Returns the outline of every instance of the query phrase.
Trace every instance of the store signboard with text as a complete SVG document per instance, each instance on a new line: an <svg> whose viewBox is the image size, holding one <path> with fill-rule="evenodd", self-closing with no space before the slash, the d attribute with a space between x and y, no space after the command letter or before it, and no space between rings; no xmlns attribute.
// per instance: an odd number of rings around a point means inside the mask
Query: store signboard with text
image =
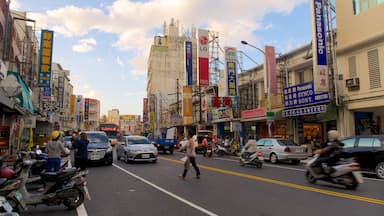
<svg viewBox="0 0 384 216"><path fill-rule="evenodd" d="M313 81L305 83L304 83L297 85L284 88L283 97L284 95L284 107L287 108L300 107L305 106L322 103L326 103L330 101L329 95L328 92L318 92L316 93L314 89L314 85Z"/></svg>

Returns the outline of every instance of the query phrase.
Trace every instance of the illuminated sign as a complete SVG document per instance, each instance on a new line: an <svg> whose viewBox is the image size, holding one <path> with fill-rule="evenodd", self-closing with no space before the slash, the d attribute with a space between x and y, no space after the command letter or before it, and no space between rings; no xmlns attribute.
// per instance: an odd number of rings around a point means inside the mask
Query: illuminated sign
<svg viewBox="0 0 384 216"><path fill-rule="evenodd" d="M40 51L39 74L38 72L38 86L41 87L50 87L51 77L52 54L53 40L54 35L53 31L46 30L42 30L41 34Z"/></svg>

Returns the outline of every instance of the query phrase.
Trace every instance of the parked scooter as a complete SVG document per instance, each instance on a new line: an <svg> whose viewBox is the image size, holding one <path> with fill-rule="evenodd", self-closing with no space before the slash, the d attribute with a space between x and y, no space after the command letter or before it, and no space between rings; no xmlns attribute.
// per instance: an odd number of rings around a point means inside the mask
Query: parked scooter
<svg viewBox="0 0 384 216"><path fill-rule="evenodd" d="M224 141L220 144L216 145L214 149L213 150L215 154L221 157L221 156L226 155L236 155L237 150L234 146L233 144L233 140L227 140L225 141Z"/></svg>
<svg viewBox="0 0 384 216"><path fill-rule="evenodd" d="M343 185L348 189L353 189L357 188L359 184L363 183L363 179L362 175L360 171L360 164L356 162L353 158L343 159L338 162L332 167L327 167L335 170L329 174L322 172L322 167L312 167L311 165L318 159L319 155L315 155L312 159L307 162L306 167L306 178L309 183L314 183L318 180L322 180L328 182Z"/></svg>
<svg viewBox="0 0 384 216"><path fill-rule="evenodd" d="M22 169L18 177L22 181L19 190L22 195L22 201L27 205L31 205L35 206L39 204L54 205L58 205L63 204L70 209L76 208L83 203L85 197L89 199L89 194L87 189L85 176L87 175L87 171L79 171L75 168L66 169L57 173L46 173L42 174L42 179L44 182L45 186L43 191L31 193L27 190L26 185L28 181L29 177L29 172L34 163L38 162L34 159L23 161ZM23 209L25 209L23 205Z"/></svg>
<svg viewBox="0 0 384 216"><path fill-rule="evenodd" d="M12 206L11 206L6 198L7 197L1 196L0 197L0 216L18 216L20 215L16 212L14 212Z"/></svg>
<svg viewBox="0 0 384 216"><path fill-rule="evenodd" d="M260 151L251 153L243 151L245 150L243 149L240 156L240 165L244 166L245 165L253 165L257 167L258 168L262 168L263 163L264 159L263 160L262 152Z"/></svg>

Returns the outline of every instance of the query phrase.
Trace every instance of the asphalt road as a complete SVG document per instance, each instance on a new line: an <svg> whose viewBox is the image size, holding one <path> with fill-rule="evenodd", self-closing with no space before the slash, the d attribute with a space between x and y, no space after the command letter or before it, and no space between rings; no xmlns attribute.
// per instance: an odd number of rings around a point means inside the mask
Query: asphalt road
<svg viewBox="0 0 384 216"><path fill-rule="evenodd" d="M84 205L87 215L93 216L110 215L165 215L176 216L183 215L187 216L208 215L231 215L273 216L278 215L291 216L309 215L313 216L320 215L352 215L382 216L384 211L384 180L364 178L365 182L353 191L347 190L342 187L325 183L310 184L306 182L302 165L281 164L277 165L265 163L262 169L254 167L240 166L236 158L227 157L223 158L204 158L198 154L197 161L201 170L201 179L195 179L195 171L191 168L185 180L179 180L178 175L182 172L183 166L179 160L184 154L178 153L172 155L160 155L157 163L138 163L128 164L116 160L112 166L95 166L89 168L88 185L92 200L87 200ZM37 214L28 214L32 215L59 215L86 215L79 212L66 210L62 207L45 207L53 210L48 214L41 211Z"/></svg>

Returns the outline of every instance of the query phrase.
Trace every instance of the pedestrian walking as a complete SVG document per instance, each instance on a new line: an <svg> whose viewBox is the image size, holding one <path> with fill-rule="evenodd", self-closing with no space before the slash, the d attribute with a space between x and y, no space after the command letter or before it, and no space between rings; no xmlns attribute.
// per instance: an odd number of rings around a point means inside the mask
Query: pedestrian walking
<svg viewBox="0 0 384 216"><path fill-rule="evenodd" d="M46 151L48 155L47 165L46 168L46 172L57 172L60 170L61 162L61 156L62 154L66 154L66 155L70 153L70 150L65 147L64 146L63 142L60 141L60 132L55 130L56 131L53 131L51 135L51 139L46 146Z"/></svg>
<svg viewBox="0 0 384 216"><path fill-rule="evenodd" d="M194 168L196 172L196 178L199 179L200 177L200 171L196 163L196 154L195 149L197 145L197 138L196 134L192 139L191 135L188 135L188 137L189 141L187 145L183 146L180 150L181 151L186 150L186 156L187 158L184 164L184 169L182 174L178 176L182 179L185 179L186 176L190 165L190 162Z"/></svg>
<svg viewBox="0 0 384 216"><path fill-rule="evenodd" d="M89 143L89 141L87 137L87 134L83 132L81 132L80 135L80 139L75 140L74 145L73 143L73 148L75 151L75 166L76 168L80 168L81 170L85 170L87 162L88 156L88 152L87 148Z"/></svg>

